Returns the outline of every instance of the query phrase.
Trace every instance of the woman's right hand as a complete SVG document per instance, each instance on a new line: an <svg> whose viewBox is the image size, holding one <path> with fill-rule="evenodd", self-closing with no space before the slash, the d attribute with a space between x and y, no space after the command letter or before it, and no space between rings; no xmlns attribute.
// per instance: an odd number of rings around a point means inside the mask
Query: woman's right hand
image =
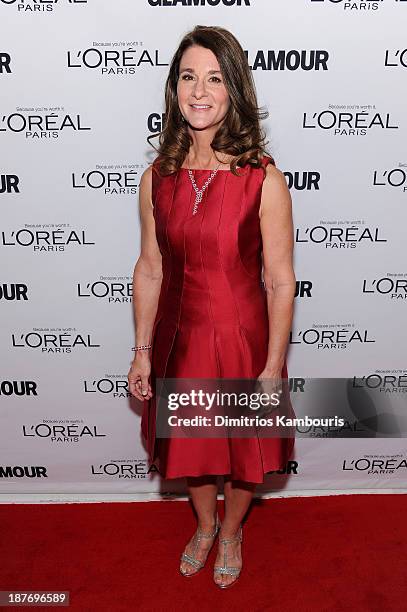
<svg viewBox="0 0 407 612"><path fill-rule="evenodd" d="M148 380L151 372L151 364L149 354L143 351L136 351L136 355L131 365L128 375L129 391L133 396L142 401L151 398L153 394L151 386Z"/></svg>

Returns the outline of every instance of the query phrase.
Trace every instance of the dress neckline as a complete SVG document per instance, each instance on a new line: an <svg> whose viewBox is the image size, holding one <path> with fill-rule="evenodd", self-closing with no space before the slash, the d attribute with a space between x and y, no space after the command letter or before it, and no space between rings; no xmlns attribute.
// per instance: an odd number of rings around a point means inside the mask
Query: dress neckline
<svg viewBox="0 0 407 612"><path fill-rule="evenodd" d="M211 172L214 170L212 169L207 169L195 168L191 168L191 171L206 172ZM230 168L228 169L218 169L217 172L229 172L231 171ZM188 171L190 169L182 167L181 166L180 170Z"/></svg>
<svg viewBox="0 0 407 612"><path fill-rule="evenodd" d="M211 172L214 170L212 169L192 168L191 169L192 171L197 172ZM217 173L218 172L231 172L231 171L230 167L229 169L218 169ZM182 167L178 169L180 170L187 171L190 169ZM263 161L268 156L264 155L263 157ZM238 169L243 169L239 167L238 167Z"/></svg>

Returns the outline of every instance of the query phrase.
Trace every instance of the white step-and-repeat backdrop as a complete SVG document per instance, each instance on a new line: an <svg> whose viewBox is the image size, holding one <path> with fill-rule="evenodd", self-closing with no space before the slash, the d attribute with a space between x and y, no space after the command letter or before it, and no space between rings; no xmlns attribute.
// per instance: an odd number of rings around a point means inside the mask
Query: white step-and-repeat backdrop
<svg viewBox="0 0 407 612"><path fill-rule="evenodd" d="M288 355L289 377L359 377L367 385L402 395L407 386L405 336L407 300L406 225L407 153L406 79L407 75L407 1L253 0L0 0L0 134L1 276L0 493L133 493L142 495L183 490L181 481L162 481L154 466L148 465L140 431L141 404L128 396L127 377L134 341L131 276L140 248L138 185L141 172L156 155L145 139L162 128L163 93L169 62L183 34L197 24L220 25L233 31L245 50L256 81L259 102L271 113L265 124L270 150L287 179L293 199L295 231L295 268L298 292ZM406 484L407 442L404 437L339 437L335 431L316 430L311 437L297 439L295 454L283 474L269 474L262 490L401 488ZM372 408L370 427L378 416Z"/></svg>

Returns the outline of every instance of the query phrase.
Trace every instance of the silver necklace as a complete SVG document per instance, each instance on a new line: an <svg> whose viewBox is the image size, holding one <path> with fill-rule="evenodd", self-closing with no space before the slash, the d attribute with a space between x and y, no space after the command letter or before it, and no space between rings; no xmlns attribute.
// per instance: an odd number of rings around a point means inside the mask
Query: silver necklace
<svg viewBox="0 0 407 612"><path fill-rule="evenodd" d="M217 167L213 170L208 178L205 182L201 189L198 189L194 177L192 170L188 167L188 173L194 189L196 193L196 196L194 205L192 215L196 214L198 210L198 204L202 201L203 193L213 179L217 172L221 163L219 163Z"/></svg>

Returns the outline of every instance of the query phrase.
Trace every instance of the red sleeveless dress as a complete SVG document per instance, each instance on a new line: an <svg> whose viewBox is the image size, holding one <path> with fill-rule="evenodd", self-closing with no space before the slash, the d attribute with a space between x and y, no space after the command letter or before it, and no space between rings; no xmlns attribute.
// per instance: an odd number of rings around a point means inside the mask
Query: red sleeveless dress
<svg viewBox="0 0 407 612"><path fill-rule="evenodd" d="M256 378L265 367L268 347L268 326L267 295L261 278L262 262L261 258L262 238L260 229L259 210L264 174L262 168L248 167L237 170L241 176L236 176L229 170L219 170L204 192L196 214L192 214L196 195L187 170L182 168L171 176L162 177L152 168L152 196L157 240L162 256L163 277L157 312L153 328L151 358L152 370L150 380L154 395L150 400L144 400L141 430L146 441L150 462L155 463L164 478L207 475L230 475L233 479L262 483L266 472L283 469L293 450L294 437L270 438L253 437L239 438L156 438L156 405L155 378ZM194 169L194 177L199 190L212 171ZM282 378L288 378L286 361L282 370ZM263 166L271 161L269 157L263 156Z"/></svg>

